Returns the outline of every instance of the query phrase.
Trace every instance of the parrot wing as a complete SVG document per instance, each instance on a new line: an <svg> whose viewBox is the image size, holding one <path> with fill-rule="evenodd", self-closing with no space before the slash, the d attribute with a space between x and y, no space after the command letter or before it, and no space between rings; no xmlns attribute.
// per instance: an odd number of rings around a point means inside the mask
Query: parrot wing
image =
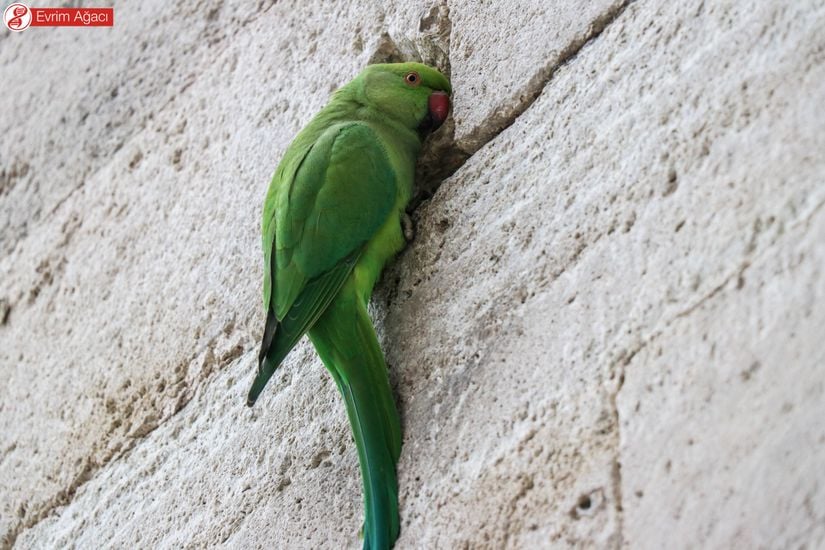
<svg viewBox="0 0 825 550"><path fill-rule="evenodd" d="M274 181L273 185L281 184L280 192L268 196L263 227L265 254L265 293L267 317L260 353L258 373L249 394L248 405L252 405L279 364L324 311L343 285L357 262L364 245L387 219L396 200L396 176L384 147L375 132L362 122L335 125L323 133L313 145L306 150L289 178L289 169L276 173L275 179L287 177L288 183Z"/></svg>

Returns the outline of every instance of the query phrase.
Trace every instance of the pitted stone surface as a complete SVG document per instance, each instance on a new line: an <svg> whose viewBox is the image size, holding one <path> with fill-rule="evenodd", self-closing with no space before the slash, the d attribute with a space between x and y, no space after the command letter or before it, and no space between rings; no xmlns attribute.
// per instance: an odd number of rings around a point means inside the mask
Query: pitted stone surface
<svg viewBox="0 0 825 550"><path fill-rule="evenodd" d="M36 29L0 38L0 68L11 98L1 106L0 245L0 419L0 526L4 544L23 548L108 546L357 547L362 514L358 465L342 404L308 342L295 349L253 410L244 407L261 329L258 235L260 203L281 150L335 89L369 61L414 57L438 64L453 76L456 149L472 155L415 211L416 239L385 273L372 305L404 424L404 445L399 471L402 529L397 548L687 547L822 546L825 500L821 333L825 244L825 147L824 9L815 2L723 6L694 1L665 6L641 0L579 4L425 2L368 8L362 3L263 3L251 12L234 4L206 3L195 9L148 3L117 7L114 30Z"/></svg>

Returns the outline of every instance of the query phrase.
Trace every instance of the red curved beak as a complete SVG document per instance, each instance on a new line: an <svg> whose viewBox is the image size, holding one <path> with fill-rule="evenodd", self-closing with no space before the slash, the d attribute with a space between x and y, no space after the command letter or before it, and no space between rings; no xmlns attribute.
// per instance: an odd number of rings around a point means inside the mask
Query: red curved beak
<svg viewBox="0 0 825 550"><path fill-rule="evenodd" d="M447 118L450 106L450 102L448 94L442 91L435 91L428 97L428 109L433 122L434 129L439 127Z"/></svg>

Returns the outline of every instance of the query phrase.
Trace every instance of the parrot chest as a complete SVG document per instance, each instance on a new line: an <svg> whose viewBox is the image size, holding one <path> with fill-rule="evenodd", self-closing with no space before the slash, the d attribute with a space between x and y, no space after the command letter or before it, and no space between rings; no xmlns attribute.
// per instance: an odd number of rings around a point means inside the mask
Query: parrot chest
<svg viewBox="0 0 825 550"><path fill-rule="evenodd" d="M410 133L406 130L402 131L395 127L373 126L380 138L396 177L395 181L397 196L396 209L400 211L404 210L412 195L416 159L421 147L420 142L415 134Z"/></svg>
<svg viewBox="0 0 825 550"><path fill-rule="evenodd" d="M369 301L372 290L386 263L402 250L406 244L402 226L401 218L412 195L416 157L420 149L420 143L416 136L399 135L396 128L376 128L376 132L381 136L385 149L396 176L396 201L386 220L367 243L361 257L355 267L353 275L357 288L365 304Z"/></svg>

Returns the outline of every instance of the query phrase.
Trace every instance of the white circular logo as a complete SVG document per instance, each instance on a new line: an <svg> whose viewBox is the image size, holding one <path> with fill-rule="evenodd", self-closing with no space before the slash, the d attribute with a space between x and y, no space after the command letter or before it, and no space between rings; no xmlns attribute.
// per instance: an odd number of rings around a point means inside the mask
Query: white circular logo
<svg viewBox="0 0 825 550"><path fill-rule="evenodd" d="M12 31L16 32L25 30L31 24L32 16L31 10L26 5L19 3L13 3L6 8L3 19L6 26Z"/></svg>

